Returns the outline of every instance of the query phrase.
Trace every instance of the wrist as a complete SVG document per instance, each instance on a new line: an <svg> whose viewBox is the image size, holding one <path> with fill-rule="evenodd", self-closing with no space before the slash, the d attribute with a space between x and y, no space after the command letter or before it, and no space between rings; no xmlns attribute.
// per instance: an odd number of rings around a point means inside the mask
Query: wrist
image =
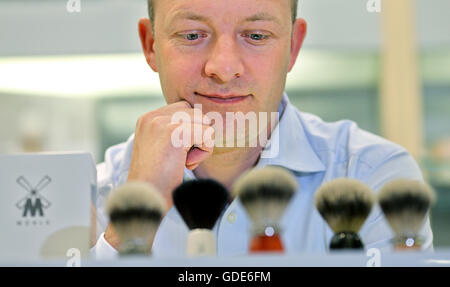
<svg viewBox="0 0 450 287"><path fill-rule="evenodd" d="M111 224L108 224L107 228L104 234L104 237L108 244L110 244L114 249L118 250L120 245L120 241Z"/></svg>

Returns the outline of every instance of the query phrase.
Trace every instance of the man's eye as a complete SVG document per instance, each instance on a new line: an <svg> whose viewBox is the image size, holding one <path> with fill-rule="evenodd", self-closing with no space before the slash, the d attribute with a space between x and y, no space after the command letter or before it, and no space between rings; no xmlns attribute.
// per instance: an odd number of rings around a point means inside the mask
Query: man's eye
<svg viewBox="0 0 450 287"><path fill-rule="evenodd" d="M200 37L198 36L200 35L196 34L190 33L192 34L187 34L186 36L187 40L192 40L190 41L195 40L196 40Z"/></svg>
<svg viewBox="0 0 450 287"><path fill-rule="evenodd" d="M262 34L258 33L248 33L250 34L245 34L244 36L254 41L261 42L263 40L265 40L269 38L269 36L267 35Z"/></svg>
<svg viewBox="0 0 450 287"><path fill-rule="evenodd" d="M250 34L250 38L253 40L262 40L264 37L264 35L260 34Z"/></svg>
<svg viewBox="0 0 450 287"><path fill-rule="evenodd" d="M183 35L182 36L182 37L189 41L194 41L199 39L200 38L204 36L198 33L188 33Z"/></svg>

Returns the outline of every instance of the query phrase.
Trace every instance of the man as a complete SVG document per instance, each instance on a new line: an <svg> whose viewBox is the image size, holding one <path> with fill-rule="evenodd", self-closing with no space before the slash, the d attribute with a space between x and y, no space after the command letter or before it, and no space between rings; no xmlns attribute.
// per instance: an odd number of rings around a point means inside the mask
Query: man
<svg viewBox="0 0 450 287"><path fill-rule="evenodd" d="M98 166L98 188L97 212L100 230L104 230L92 251L98 258L114 258L120 243L104 215L104 201L111 189L128 181L136 180L149 182L158 188L171 206L171 191L186 178L214 178L229 188L243 172L255 166L278 165L288 169L298 178L300 189L282 219L283 239L287 252L327 252L332 232L315 208L313 202L314 191L323 183L337 177L349 177L361 180L376 191L387 182L398 177L423 180L418 166L405 149L360 129L350 121L326 123L313 115L300 112L290 104L284 91L287 73L292 69L306 34L306 20L296 18L297 0L169 0L149 0L150 19L140 19L139 33L147 63L159 76L167 106L142 115L137 122L135 133L127 142L107 149L104 162ZM224 117L228 112L257 113L270 113L279 111L280 120L275 124L269 120L268 129L271 145L277 145L278 153L270 157L261 157L267 146L263 142L256 146L234 147L212 147L206 144L204 138L192 136L191 145L176 147L173 143L173 134L180 125L188 126L190 131L206 131L212 126L207 116L195 119L194 114L217 112ZM226 209L214 228L219 255L235 255L247 253L250 222L238 201L234 200ZM188 229L175 208L171 208L159 227L152 248L153 256L183 256ZM393 235L377 206L372 212L360 233L367 248L374 247L388 249ZM425 238L424 248L432 249L432 234L428 219L421 235ZM172 116L177 113L192 115L190 122L174 123Z"/></svg>

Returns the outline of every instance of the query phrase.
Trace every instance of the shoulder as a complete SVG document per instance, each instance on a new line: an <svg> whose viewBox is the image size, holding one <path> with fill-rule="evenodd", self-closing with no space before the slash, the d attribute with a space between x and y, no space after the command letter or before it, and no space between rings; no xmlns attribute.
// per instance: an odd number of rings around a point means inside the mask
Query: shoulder
<svg viewBox="0 0 450 287"><path fill-rule="evenodd" d="M345 157L357 156L362 159L366 159L367 161L371 161L375 158L388 156L393 153L403 152L406 150L399 145L377 135L362 129L353 121L349 120L342 120L334 122L326 122L319 117L313 114L297 111L297 115L300 119L306 134L310 140L315 149L319 151L323 150L327 150L342 154Z"/></svg>
<svg viewBox="0 0 450 287"><path fill-rule="evenodd" d="M378 170L395 166L407 171L405 174L409 177L420 178L421 174L416 162L405 148L393 142L360 128L356 123L350 120L342 120L334 122L325 122L319 117L309 113L301 112L297 110L297 116L302 125L306 135L312 147L323 162L329 165L335 165L339 164L346 167L347 171L347 176L359 178L363 179Z"/></svg>

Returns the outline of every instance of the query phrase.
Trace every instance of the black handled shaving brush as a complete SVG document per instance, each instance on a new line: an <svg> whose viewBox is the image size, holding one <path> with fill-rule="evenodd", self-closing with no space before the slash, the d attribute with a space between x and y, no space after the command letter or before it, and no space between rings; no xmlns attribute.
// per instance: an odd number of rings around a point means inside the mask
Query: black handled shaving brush
<svg viewBox="0 0 450 287"><path fill-rule="evenodd" d="M424 220L428 211L431 207L435 200L435 195L431 187L419 181L404 179L398 179L385 184L382 188L378 196L378 202L386 218L396 235L393 242L395 250L412 250L421 248L422 240L418 235L419 232L424 223Z"/></svg>
<svg viewBox="0 0 450 287"><path fill-rule="evenodd" d="M267 166L261 169L253 169L241 176L236 182L233 187L233 194L239 198L251 219L253 224L252 231L252 239L250 245L250 252L281 252L284 250L280 235L279 221L291 199L298 188L298 182L289 171L284 168L275 166Z"/></svg>
<svg viewBox="0 0 450 287"><path fill-rule="evenodd" d="M112 225L120 240L119 255L149 255L155 234L166 211L166 204L159 191L147 183L141 182L129 182L112 191L107 200L106 209Z"/></svg>
<svg viewBox="0 0 450 287"><path fill-rule="evenodd" d="M330 181L322 185L315 194L315 205L321 215L328 224L335 234L332 239L330 245L330 250L349 249L363 249L364 246L358 234L361 227L367 218L375 201L375 197L373 191L366 185L358 180L347 178L339 178Z"/></svg>
<svg viewBox="0 0 450 287"><path fill-rule="evenodd" d="M187 181L183 183L174 190L173 195L173 201L176 208L184 220L190 231L187 239L186 252L187 256L212 256L216 255L216 239L212 230L216 222L226 207L230 200L229 194L225 187L217 181L210 179L200 179Z"/></svg>

